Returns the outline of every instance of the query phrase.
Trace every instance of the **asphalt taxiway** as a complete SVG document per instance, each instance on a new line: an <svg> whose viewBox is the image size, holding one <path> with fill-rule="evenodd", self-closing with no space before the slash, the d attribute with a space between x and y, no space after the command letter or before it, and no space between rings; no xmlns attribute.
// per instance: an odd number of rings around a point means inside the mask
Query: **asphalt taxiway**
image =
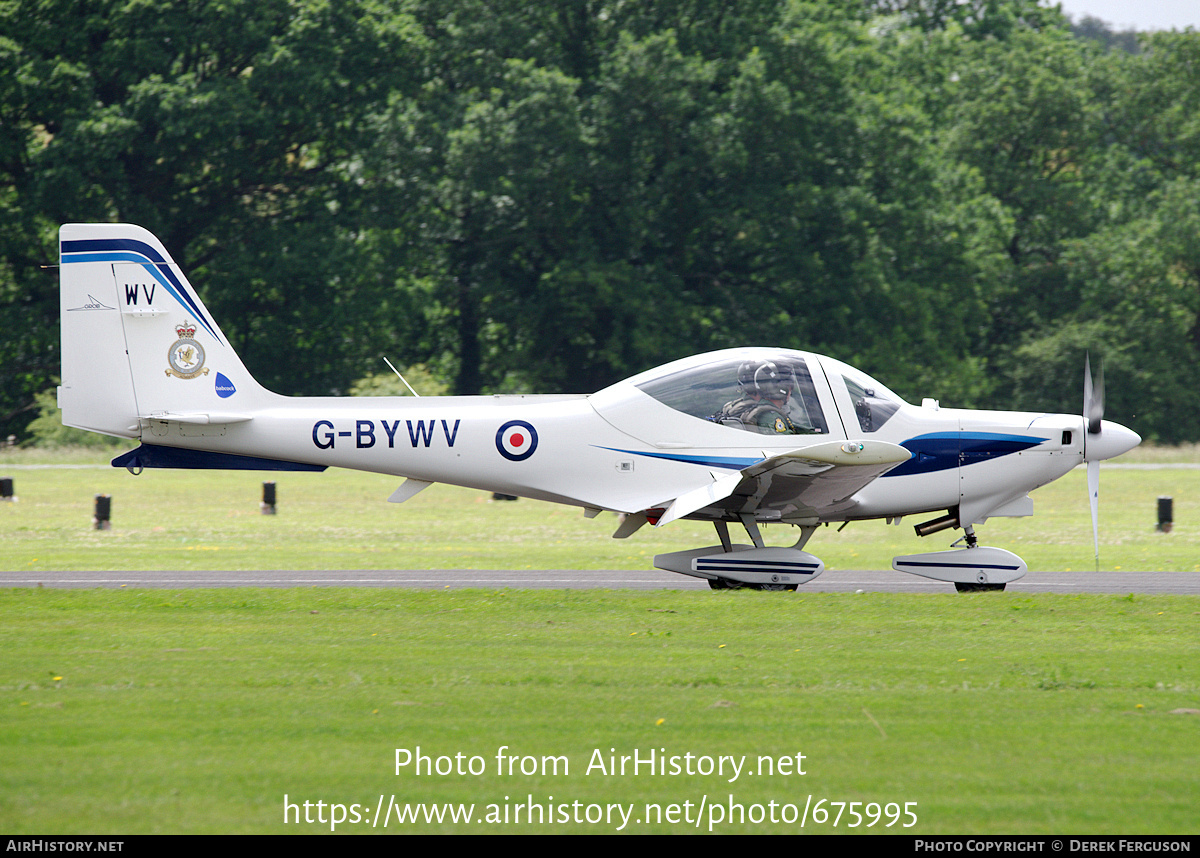
<svg viewBox="0 0 1200 858"><path fill-rule="evenodd" d="M705 581L663 571L485 570L295 571L165 571L131 572L97 571L40 571L0 572L0 587L121 588L344 587L606 589L709 589ZM1200 573L1169 571L1109 571L1029 572L1025 577L1008 585L1008 591L1033 593L1200 594ZM890 571L827 571L797 592L954 593L953 585Z"/></svg>

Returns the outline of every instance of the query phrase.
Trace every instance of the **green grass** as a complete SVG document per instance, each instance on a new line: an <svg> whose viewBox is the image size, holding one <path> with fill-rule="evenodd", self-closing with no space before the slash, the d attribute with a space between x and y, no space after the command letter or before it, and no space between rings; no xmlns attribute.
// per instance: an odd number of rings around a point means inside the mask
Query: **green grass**
<svg viewBox="0 0 1200 858"><path fill-rule="evenodd" d="M201 471L147 471L136 478L120 468L83 466L106 460L94 453L34 454L17 450L0 456L0 472L14 476L18 503L0 505L1 570L310 569L648 569L657 553L715 543L712 526L680 521L659 529L647 527L625 540L610 539L617 522L610 513L588 521L578 509L531 501L492 502L488 493L437 485L401 505L386 503L399 478L337 470L320 474ZM1101 568L1200 571L1200 470L1167 467L1159 470L1103 469L1101 488ZM1084 473L1080 469L1034 493L1034 517L990 520L978 529L983 542L1014 550L1035 570L1075 570L1095 567ZM957 534L948 531L923 540L910 527L923 517L908 517L897 528L873 521L820 530L807 547L824 560L828 569L890 569L892 556L946 548ZM95 494L112 495L113 529L101 533L90 528ZM1177 527L1171 534L1155 533L1157 496L1174 496ZM278 516L262 516L258 509L264 479L278 485ZM793 527L765 527L768 544L792 544L798 533ZM1148 461L1191 455L1150 449ZM32 468L35 460L75 465L68 468Z"/></svg>
<svg viewBox="0 0 1200 858"><path fill-rule="evenodd" d="M942 596L664 592L455 591L307 589L290 591L0 590L0 828L11 833L288 832L329 830L329 825L283 825L284 801L353 803L374 809L381 794L401 802L474 802L478 818L490 803L634 804L638 819L645 803L736 802L744 805L814 801L917 803L915 833L1194 833L1198 792L1195 768L1200 748L1200 599L1188 597ZM662 749L669 755L804 758L805 775L673 776L585 774L596 749L605 757ZM479 776L395 774L395 748L431 756L480 756L487 770ZM501 745L518 757L566 756L570 774L497 775L495 757ZM612 831L608 824L510 825L458 825L467 832ZM717 826L718 831L788 832L798 825L747 823ZM629 826L636 833L696 830L665 823ZM444 831L456 826L421 823L409 830Z"/></svg>
<svg viewBox="0 0 1200 858"><path fill-rule="evenodd" d="M1200 732L1200 600L1193 597L712 593L707 591L99 590L0 589L0 829L11 833L290 832L329 830L329 825L284 824L284 799L328 817L330 802L375 810L378 801L475 803L475 817L520 804L634 805L639 819L647 802L694 815L701 800L761 807L832 802L916 803L916 833L1195 833ZM14 476L19 502L0 505L0 570L108 569L649 568L654 553L711 542L711 528L685 522L612 541L613 517L587 521L578 511L534 502L493 503L486 494L437 485L402 506L385 503L397 480L355 473L279 474L279 515L258 514L263 473L148 472L137 478L112 468L30 468L47 456L6 451L0 473ZM1102 566L1192 572L1197 568L1196 502L1200 470L1105 470L1102 480ZM1035 492L1035 517L987 522L984 540L1018 551L1033 568L1091 568L1091 533L1082 472ZM620 756L662 750L669 755L805 757L805 775L721 777L585 774L594 751ZM810 546L832 568L888 568L892 554L942 548L952 537L919 540L905 527L865 524L821 531ZM428 756L480 756L487 770L479 776L395 774L395 750L420 748ZM409 826L418 832L609 832L610 823L532 826L510 822ZM497 775L494 756L501 745L520 757L566 756L570 774ZM91 529L92 495L114 495L113 530ZM1175 496L1176 530L1154 533L1155 498ZM716 826L723 832L791 832L796 824L747 822ZM630 824L635 833L706 830L684 823ZM54 463L87 466L96 454L67 452ZM768 541L787 544L791 531L769 527ZM1178 452L1146 461L1180 461Z"/></svg>

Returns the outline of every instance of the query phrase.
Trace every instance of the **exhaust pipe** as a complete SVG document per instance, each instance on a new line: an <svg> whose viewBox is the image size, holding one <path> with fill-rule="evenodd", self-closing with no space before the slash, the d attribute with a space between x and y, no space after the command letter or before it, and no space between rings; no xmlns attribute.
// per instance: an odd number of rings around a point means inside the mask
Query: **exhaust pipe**
<svg viewBox="0 0 1200 858"><path fill-rule="evenodd" d="M915 525L914 530L918 536L924 537L946 529L961 527L956 507L953 511L948 511L946 515Z"/></svg>

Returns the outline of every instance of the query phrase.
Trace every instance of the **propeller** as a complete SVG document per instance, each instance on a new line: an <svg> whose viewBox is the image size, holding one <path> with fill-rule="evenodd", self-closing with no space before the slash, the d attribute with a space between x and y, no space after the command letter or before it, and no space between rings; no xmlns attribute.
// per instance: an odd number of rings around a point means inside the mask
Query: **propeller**
<svg viewBox="0 0 1200 858"><path fill-rule="evenodd" d="M1100 456L1089 455L1094 451L1098 453L1099 444L1092 442L1100 440L1103 426L1104 398L1104 387L1103 366L1101 365L1098 384L1093 384L1089 353L1085 357L1084 400L1083 416L1086 426L1087 434L1084 447L1087 466L1087 480L1093 532L1095 562L1097 572L1099 567L1098 514L1099 470Z"/></svg>
<svg viewBox="0 0 1200 858"><path fill-rule="evenodd" d="M1087 478L1092 520L1095 557L1097 571L1099 566L1098 511L1099 477L1099 465L1101 461L1119 456L1140 444L1141 438L1137 433L1120 424L1103 420L1104 404L1104 386L1103 367L1101 366L1097 382L1093 382L1089 355L1085 360L1084 401L1083 421L1085 426L1084 459L1087 465Z"/></svg>

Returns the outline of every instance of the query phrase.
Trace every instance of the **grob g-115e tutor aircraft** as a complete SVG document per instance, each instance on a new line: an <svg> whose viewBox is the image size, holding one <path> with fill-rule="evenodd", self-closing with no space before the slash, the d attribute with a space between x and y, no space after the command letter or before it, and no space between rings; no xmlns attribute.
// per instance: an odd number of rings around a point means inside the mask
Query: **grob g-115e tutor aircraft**
<svg viewBox="0 0 1200 858"><path fill-rule="evenodd" d="M822 523L933 515L915 527L920 536L961 527L963 547L894 558L894 569L956 584L959 590L1000 589L1026 572L1025 562L1005 549L978 545L974 527L990 517L1032 515L1030 492L1086 462L1095 527L1099 463L1137 446L1139 435L1102 417L1103 391L1086 369L1083 415L943 409L933 399L912 406L869 376L835 359L807 352L758 348L723 350L675 361L588 395L400 397L285 397L266 390L254 380L159 239L140 227L116 224L71 224L60 228L62 380L57 397L64 425L140 441L140 446L112 461L135 472L155 467L322 471L330 465L405 477L389 500L402 503L436 481L581 507L590 518L607 509L623 515L614 537L625 539L647 523L660 526L681 518L713 522L720 544L655 556L655 567L709 580L713 588L791 589L820 575L825 565L803 547ZM765 547L759 528L764 522L795 525L801 534L793 547ZM752 544L733 544L729 524L743 526Z"/></svg>

